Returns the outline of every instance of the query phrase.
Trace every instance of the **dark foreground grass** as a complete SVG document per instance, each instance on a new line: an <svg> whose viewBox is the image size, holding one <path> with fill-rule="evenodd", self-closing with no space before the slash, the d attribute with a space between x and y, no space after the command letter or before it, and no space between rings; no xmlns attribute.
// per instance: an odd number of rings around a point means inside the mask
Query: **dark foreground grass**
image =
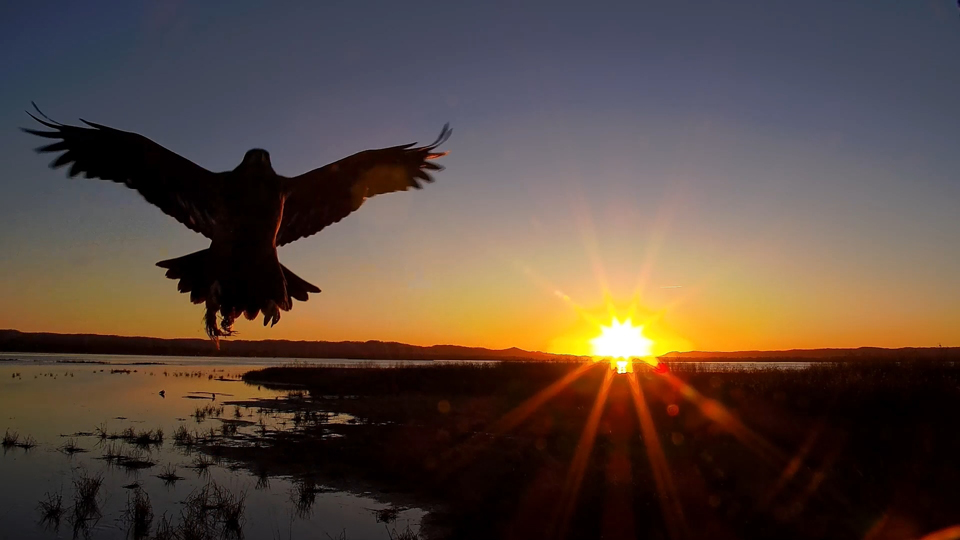
<svg viewBox="0 0 960 540"><path fill-rule="evenodd" d="M228 457L246 463L252 470L322 479L326 483L398 494L434 509L424 527L431 537L470 538L872 538L913 538L960 522L960 430L956 429L960 400L960 368L948 363L893 362L871 363L861 360L854 364L835 363L800 371L774 369L713 373L679 364L663 375L642 368L635 374L655 432L643 435L628 375L612 375L606 364L594 366L516 423L508 422L529 398L576 369L580 365L518 363L408 367L394 369L272 368L247 373L244 378L250 384L303 385L306 396L239 405L299 411L304 418L319 411L349 413L360 420L351 424L302 423L296 430L273 433L254 446L225 448ZM605 400L596 399L607 377L609 390ZM584 433L593 409L595 434ZM650 455L664 467L652 467Z"/></svg>

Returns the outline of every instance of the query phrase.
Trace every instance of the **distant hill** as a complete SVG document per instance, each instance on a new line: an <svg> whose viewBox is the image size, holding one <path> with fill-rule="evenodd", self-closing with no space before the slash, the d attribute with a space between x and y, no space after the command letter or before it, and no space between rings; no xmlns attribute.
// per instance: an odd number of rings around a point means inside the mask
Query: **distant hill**
<svg viewBox="0 0 960 540"><path fill-rule="evenodd" d="M893 348L862 347L852 348L801 349L770 351L704 352L706 351L674 352L659 357L670 361L706 361L729 360L753 360L757 361L772 360L782 361L791 359L801 361L841 361L899 359L941 359L960 360L960 347Z"/></svg>
<svg viewBox="0 0 960 540"><path fill-rule="evenodd" d="M543 353L513 348L498 350L450 345L421 346L379 341L351 342L266 340L257 341L237 340L223 340L219 352L208 339L169 339L87 334L26 333L15 330L0 330L0 352L25 352L180 356L306 358L331 358L385 360L526 360L545 361L576 360L581 357Z"/></svg>
<svg viewBox="0 0 960 540"><path fill-rule="evenodd" d="M171 339L88 334L27 333L14 330L0 330L0 352L33 352L75 354L104 354L182 356L363 359L380 360L502 360L565 361L578 360L585 357L552 354L513 348L499 350L451 345L420 346L384 341L346 342L269 340L252 341L242 340L224 340L219 352L208 339ZM730 360L778 361L788 360L819 361L898 359L941 359L960 360L960 347L914 348L889 349L869 347L852 349L807 349L772 351L707 352L698 351L669 353L659 358L670 361L707 361Z"/></svg>

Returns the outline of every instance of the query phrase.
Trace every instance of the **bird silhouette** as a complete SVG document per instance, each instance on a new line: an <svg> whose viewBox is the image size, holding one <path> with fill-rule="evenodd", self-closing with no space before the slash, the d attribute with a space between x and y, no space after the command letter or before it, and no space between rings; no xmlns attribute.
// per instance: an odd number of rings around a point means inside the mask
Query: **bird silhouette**
<svg viewBox="0 0 960 540"><path fill-rule="evenodd" d="M291 310L294 300L307 301L310 293L320 293L320 289L292 272L278 261L277 248L318 232L357 210L367 198L380 194L422 188L421 182L434 182L430 174L443 168L432 161L447 154L435 150L452 134L447 124L432 144L417 147L416 143L364 151L292 178L275 173L267 150L249 149L236 169L214 173L143 136L80 119L87 127L67 125L52 120L33 104L39 116L27 113L50 131L21 128L25 132L55 141L36 149L38 153L61 153L50 165L53 169L69 166L68 177L81 176L116 182L138 191L147 201L192 230L212 240L210 247L181 257L157 262L168 278L178 280L178 291L189 294L193 304L205 304L204 324L207 335L219 346L219 338L234 334L233 322L242 315L251 320L263 312L263 325L278 323L281 311Z"/></svg>

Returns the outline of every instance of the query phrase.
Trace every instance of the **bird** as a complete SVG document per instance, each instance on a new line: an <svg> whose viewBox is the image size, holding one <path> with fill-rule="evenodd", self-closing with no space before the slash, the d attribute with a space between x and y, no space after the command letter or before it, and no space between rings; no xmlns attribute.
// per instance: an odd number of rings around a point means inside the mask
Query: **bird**
<svg viewBox="0 0 960 540"><path fill-rule="evenodd" d="M159 390L159 394L161 398L165 398L165 390L161 390L160 392Z"/></svg>
<svg viewBox="0 0 960 540"><path fill-rule="evenodd" d="M448 154L437 150L453 133L446 123L434 143L418 147L416 143L363 151L291 178L275 173L267 150L256 148L247 151L235 169L215 173L137 133L129 132L80 119L84 126L67 125L53 120L32 103L37 114L25 112L46 129L21 128L24 132L54 141L38 148L35 152L59 154L49 165L53 170L68 166L67 175L112 181L137 191L149 203L211 241L209 248L156 263L195 304L205 304L203 323L207 335L219 349L220 338L235 335L233 324L241 315L251 321L263 312L263 326L277 324L281 312L292 309L294 299L303 302L321 289L298 276L279 262L277 248L317 233L359 209L366 199L380 194L417 189L435 180L431 175L444 169L433 161Z"/></svg>

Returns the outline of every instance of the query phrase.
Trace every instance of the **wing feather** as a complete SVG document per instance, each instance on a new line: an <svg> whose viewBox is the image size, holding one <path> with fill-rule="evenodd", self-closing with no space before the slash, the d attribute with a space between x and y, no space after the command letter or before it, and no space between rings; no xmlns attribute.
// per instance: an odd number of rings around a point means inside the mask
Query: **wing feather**
<svg viewBox="0 0 960 540"><path fill-rule="evenodd" d="M283 213L276 244L280 246L315 234L324 228L339 221L360 207L367 198L384 193L422 188L421 182L433 183L434 179L429 173L443 170L443 167L430 161L444 156L447 152L435 152L436 148L448 139L452 132L446 124L435 142L418 148L415 143L374 150L367 150L293 178L284 179L286 196Z"/></svg>
<svg viewBox="0 0 960 540"><path fill-rule="evenodd" d="M222 175L210 171L140 135L81 120L87 127L72 126L53 121L34 105L40 117L28 112L31 117L50 131L21 128L24 132L56 141L36 149L37 153L50 153L63 152L50 165L55 169L69 165L68 174L71 178L81 174L86 177L112 181L136 190L148 201L189 228L208 237L213 237L221 207L221 195Z"/></svg>

